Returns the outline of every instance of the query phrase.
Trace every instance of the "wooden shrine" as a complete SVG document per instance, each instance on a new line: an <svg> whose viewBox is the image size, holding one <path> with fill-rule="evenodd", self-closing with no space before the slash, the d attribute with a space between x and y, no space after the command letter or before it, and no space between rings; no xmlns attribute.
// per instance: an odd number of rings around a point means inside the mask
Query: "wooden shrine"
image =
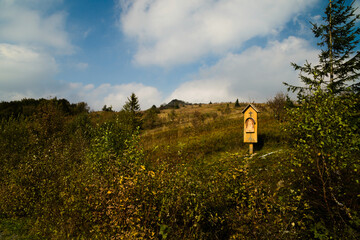
<svg viewBox="0 0 360 240"><path fill-rule="evenodd" d="M250 144L249 147L250 154L253 154L253 143L257 143L258 141L258 115L259 111L251 104L249 104L242 112L244 115L244 142Z"/></svg>

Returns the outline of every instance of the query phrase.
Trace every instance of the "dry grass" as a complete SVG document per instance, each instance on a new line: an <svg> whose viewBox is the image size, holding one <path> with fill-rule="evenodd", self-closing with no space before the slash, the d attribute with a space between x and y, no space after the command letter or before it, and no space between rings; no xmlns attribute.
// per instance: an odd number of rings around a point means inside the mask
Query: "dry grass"
<svg viewBox="0 0 360 240"><path fill-rule="evenodd" d="M215 104L188 105L175 109L169 109L161 110L158 116L161 120L161 125L154 129L146 129L141 132L141 143L150 160L155 161L159 161L171 158L173 162L183 160L190 161L201 158L214 159L218 158L222 153L229 152L240 152L245 154L248 150L248 145L243 143L243 117L242 110L248 105L243 103L241 106L236 108L233 103L213 103ZM258 144L255 144L255 150L272 151L280 145L281 137L279 134L279 125L272 117L268 109L266 104L254 104L261 112L259 116L259 129L260 139Z"/></svg>

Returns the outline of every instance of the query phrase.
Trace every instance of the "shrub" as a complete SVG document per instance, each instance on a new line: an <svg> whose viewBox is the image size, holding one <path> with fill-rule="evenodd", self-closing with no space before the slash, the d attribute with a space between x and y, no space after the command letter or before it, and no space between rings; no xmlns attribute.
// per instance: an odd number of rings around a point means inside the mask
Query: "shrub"
<svg viewBox="0 0 360 240"><path fill-rule="evenodd" d="M289 134L291 146L295 149L292 161L299 175L298 183L302 186L303 195L307 202L311 203L306 215L311 219L309 229L313 230L315 236L321 233L325 237L344 238L355 238L359 236L359 207L358 200L360 189L358 170L360 163L359 106L359 97L354 94L338 95L318 90L311 95L307 96L299 107L288 109L289 122L285 129Z"/></svg>

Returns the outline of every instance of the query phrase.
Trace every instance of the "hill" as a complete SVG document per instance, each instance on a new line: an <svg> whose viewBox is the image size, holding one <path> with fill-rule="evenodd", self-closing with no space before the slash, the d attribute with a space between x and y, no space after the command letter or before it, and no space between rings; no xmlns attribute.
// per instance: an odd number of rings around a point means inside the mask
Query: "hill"
<svg viewBox="0 0 360 240"><path fill-rule="evenodd" d="M132 124L131 115L124 111L116 112L104 111L70 115L57 108L43 108L42 114L17 119L11 118L0 122L0 163L0 238L9 239L232 239L311 239L336 235L323 229L331 229L324 221L331 222L331 218L326 218L327 210L318 176L309 174L312 164L298 161L304 157L295 153L284 130L289 123L288 116L278 118L269 104L254 104L260 112L258 120L259 142L254 145L255 154L249 156L249 146L243 142L243 103L237 108L234 103L182 104L179 108L161 109L154 108L140 112L142 125L137 130ZM351 203L352 210L359 208L355 198L359 194L358 175L355 170L348 170L345 180L351 188L343 188L347 196L336 199L342 203ZM356 239L359 235L355 227L337 228L339 239ZM351 215L354 221L358 219L355 210ZM316 152L310 157L323 157ZM295 120L297 127L300 118ZM332 201L334 207L337 203Z"/></svg>
<svg viewBox="0 0 360 240"><path fill-rule="evenodd" d="M163 105L162 104L160 108L163 109L176 109L180 107L182 107L186 105L192 105L189 103L187 103L184 101L176 99L174 99L169 102L169 103Z"/></svg>

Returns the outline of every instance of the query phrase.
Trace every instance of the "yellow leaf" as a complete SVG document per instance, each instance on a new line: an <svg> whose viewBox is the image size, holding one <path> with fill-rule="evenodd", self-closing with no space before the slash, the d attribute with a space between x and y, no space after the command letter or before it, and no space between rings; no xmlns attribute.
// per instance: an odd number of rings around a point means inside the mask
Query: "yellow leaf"
<svg viewBox="0 0 360 240"><path fill-rule="evenodd" d="M148 173L151 177L155 177L155 173L153 171L149 171Z"/></svg>

